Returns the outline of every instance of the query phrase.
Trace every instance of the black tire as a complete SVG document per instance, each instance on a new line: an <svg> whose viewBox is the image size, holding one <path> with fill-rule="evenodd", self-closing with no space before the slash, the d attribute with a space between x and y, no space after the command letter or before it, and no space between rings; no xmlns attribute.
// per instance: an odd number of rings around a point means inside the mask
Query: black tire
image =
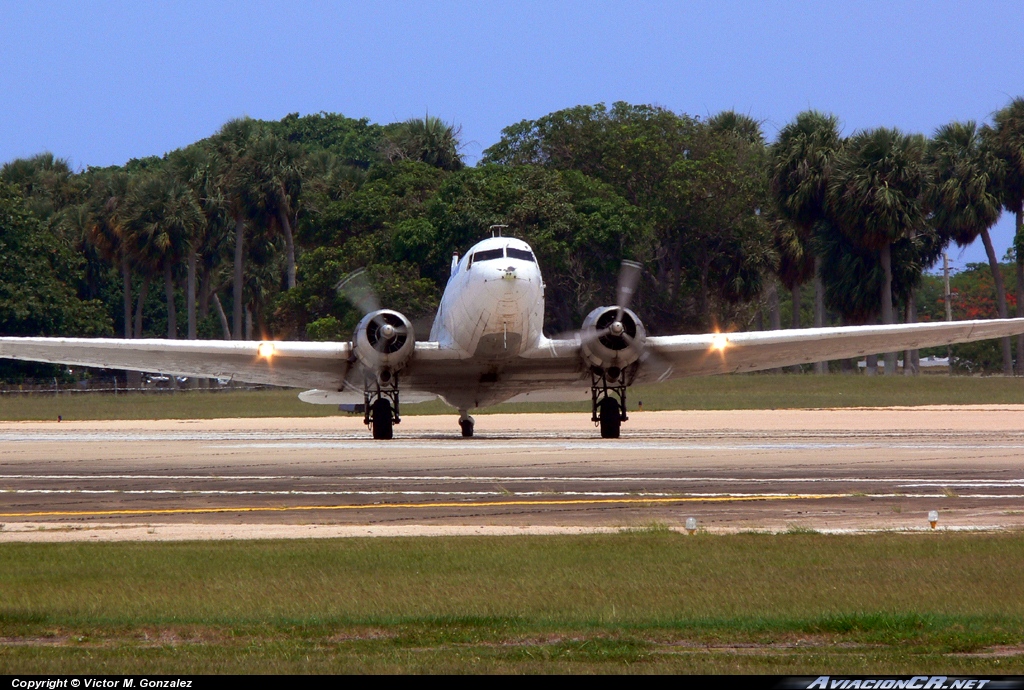
<svg viewBox="0 0 1024 690"><path fill-rule="evenodd" d="M393 438L393 421L391 404L389 400L385 398L380 398L373 404L372 417L372 434L374 439L385 440L389 440Z"/></svg>
<svg viewBox="0 0 1024 690"><path fill-rule="evenodd" d="M620 414L620 406L617 400L611 397L606 397L599 403L601 438L619 438L620 434L621 419Z"/></svg>
<svg viewBox="0 0 1024 690"><path fill-rule="evenodd" d="M463 437L468 438L473 437L474 433L474 421L471 417L467 419L460 419L459 422L461 429Z"/></svg>

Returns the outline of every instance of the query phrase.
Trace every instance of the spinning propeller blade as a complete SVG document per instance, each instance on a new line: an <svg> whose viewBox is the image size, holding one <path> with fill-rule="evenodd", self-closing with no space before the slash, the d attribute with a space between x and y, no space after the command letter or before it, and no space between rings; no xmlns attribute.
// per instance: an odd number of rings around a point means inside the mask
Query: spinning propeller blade
<svg viewBox="0 0 1024 690"><path fill-rule="evenodd" d="M624 310L629 308L632 301L638 284L642 269L641 263L627 260L623 260L621 264L617 288L617 294L616 305L618 308L616 315L616 321L622 320Z"/></svg>
<svg viewBox="0 0 1024 690"><path fill-rule="evenodd" d="M350 273L341 280L336 286L338 294L360 309L365 314L377 311L381 309L380 301L371 285L365 268L360 268Z"/></svg>

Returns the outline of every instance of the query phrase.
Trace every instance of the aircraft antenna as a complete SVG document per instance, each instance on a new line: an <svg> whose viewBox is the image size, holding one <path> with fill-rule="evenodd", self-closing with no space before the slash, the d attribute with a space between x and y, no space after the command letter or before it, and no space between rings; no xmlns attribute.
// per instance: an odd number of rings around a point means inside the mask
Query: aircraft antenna
<svg viewBox="0 0 1024 690"><path fill-rule="evenodd" d="M506 224L494 224L488 227L490 228L492 238L495 237L502 237L502 230L510 227Z"/></svg>

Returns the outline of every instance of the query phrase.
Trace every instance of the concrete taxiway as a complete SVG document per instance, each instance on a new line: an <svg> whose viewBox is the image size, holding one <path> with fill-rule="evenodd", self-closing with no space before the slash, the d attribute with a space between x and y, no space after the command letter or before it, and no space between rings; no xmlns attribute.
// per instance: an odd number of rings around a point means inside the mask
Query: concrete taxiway
<svg viewBox="0 0 1024 690"><path fill-rule="evenodd" d="M1024 527L1024 405L914 408L632 413L619 440L602 440L585 414L477 415L477 437L459 438L455 417L405 417L393 441L372 441L358 417L127 422L0 423L0 541L289 537L376 535L568 533L661 525L682 527L689 516L710 531L811 529L824 530L928 529L927 512L939 510L941 529L1014 529Z"/></svg>

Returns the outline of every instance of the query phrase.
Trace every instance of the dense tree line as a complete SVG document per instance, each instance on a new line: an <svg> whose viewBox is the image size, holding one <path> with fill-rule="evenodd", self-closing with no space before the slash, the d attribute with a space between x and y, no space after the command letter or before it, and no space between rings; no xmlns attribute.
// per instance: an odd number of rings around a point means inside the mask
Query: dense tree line
<svg viewBox="0 0 1024 690"><path fill-rule="evenodd" d="M915 321L923 273L952 241L961 247L980 238L988 252L997 315L1024 308L1024 251L1017 251L1011 301L988 232L1004 209L1017 215L1017 248L1024 244L1024 99L1018 97L985 124L951 122L929 137L881 127L843 137L837 117L813 111L802 112L768 143L759 122L731 111L703 119L645 105L579 106L509 126L474 168L464 165L458 128L432 116L386 125L324 113L274 121L232 120L211 137L166 155L77 172L51 153L9 162L0 170L0 331L6 334L325 339L348 338L362 312L336 286L361 268L385 304L422 321L431 317L447 280L452 253L465 250L497 223L532 244L546 276L548 333L573 330L592 307L612 301L619 260L638 259L646 268L635 306L653 333L771 327L811 325ZM1002 370L1013 371L1009 340L1001 346ZM812 285L810 319L801 317L805 285ZM1024 339L1015 359L1024 371Z"/></svg>

